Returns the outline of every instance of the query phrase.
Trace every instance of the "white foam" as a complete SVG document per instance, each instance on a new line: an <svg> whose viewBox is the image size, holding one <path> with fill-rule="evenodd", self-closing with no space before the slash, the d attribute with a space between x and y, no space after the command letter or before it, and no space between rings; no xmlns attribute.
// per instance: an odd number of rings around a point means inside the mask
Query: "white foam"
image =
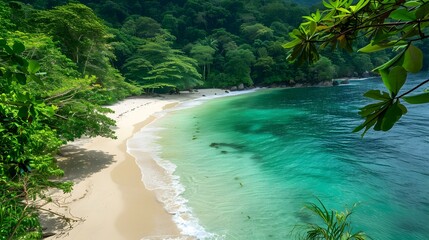
<svg viewBox="0 0 429 240"><path fill-rule="evenodd" d="M142 173L142 180L146 188L154 192L158 201L164 204L164 208L173 216L173 220L177 225L180 230L182 235L194 237L198 239L214 239L218 237L208 232L199 224L198 219L193 216L192 209L187 206L187 200L181 196L185 190L184 186L180 183L180 177L173 174L177 166L172 163L160 158L161 148L156 142L159 138L156 134L162 128L146 127L129 140L127 144L129 153L134 156L139 167ZM156 238L146 238L149 239L158 239Z"/></svg>

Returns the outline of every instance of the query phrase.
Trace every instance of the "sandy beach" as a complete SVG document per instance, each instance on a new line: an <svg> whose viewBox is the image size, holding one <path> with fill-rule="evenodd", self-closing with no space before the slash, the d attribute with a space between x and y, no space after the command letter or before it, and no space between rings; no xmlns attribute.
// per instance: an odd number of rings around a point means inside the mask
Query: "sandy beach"
<svg viewBox="0 0 429 240"><path fill-rule="evenodd" d="M117 139L100 138L82 139L69 144L62 148L59 164L65 172L65 179L75 182L72 192L68 194L56 193L52 195L54 202L45 207L74 219L69 223L58 224L48 216L44 217L44 225L48 231L57 233L49 239L160 239L173 238L188 239L181 235L171 216L156 199L155 194L144 187L140 170L136 164L134 158L127 153L126 142L137 131L156 119L154 114L167 108L171 108L182 102L204 97L216 96L227 94L224 90L216 89L209 89L191 93L186 92L175 95L162 95L155 97L135 97L127 99L109 107L116 112L108 116L117 121L116 132Z"/></svg>

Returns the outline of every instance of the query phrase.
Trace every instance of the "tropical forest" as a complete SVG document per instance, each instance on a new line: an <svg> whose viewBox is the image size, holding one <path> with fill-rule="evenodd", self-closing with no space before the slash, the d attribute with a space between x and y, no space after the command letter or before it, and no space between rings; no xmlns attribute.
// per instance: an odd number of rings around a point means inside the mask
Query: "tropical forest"
<svg viewBox="0 0 429 240"><path fill-rule="evenodd" d="M429 229L421 223L429 221L428 182L429 161L424 157L428 142L426 136L428 111L423 105L429 102L429 93L425 88L429 63L429 0L209 0L0 0L0 239L54 239L42 220L42 214L54 215L66 223L70 218L46 206L54 201L51 194L53 188L64 194L73 194L74 182L63 178L65 173L58 159L64 156L64 147L78 139L100 137L129 146L125 151L139 159L132 151L130 136L122 139L118 129L123 118L138 108L125 111L126 105L118 109L124 113L114 119L113 105L144 98L142 108L151 104L157 99L182 98L190 94L207 97L216 88L216 96L233 93L239 96L220 98L157 120L154 129L170 129L156 134L162 139L159 148L145 146L141 148L162 149L159 158L170 160L181 179L179 183L185 191L171 195L184 197L192 215L166 208L178 229L167 234L199 239L372 239L426 239ZM415 219L409 221L401 217L410 207L415 205ZM158 201L168 206L165 195L156 192ZM168 166L164 170L173 184L178 179L170 173ZM141 165L144 186L151 190ZM65 239L83 239L71 232ZM388 163L383 160L393 158L399 162ZM106 239L99 234L92 239ZM142 239L175 239L158 237ZM225 173L213 174L223 168ZM407 199L396 203L396 198ZM244 195L228 195L237 192Z"/></svg>

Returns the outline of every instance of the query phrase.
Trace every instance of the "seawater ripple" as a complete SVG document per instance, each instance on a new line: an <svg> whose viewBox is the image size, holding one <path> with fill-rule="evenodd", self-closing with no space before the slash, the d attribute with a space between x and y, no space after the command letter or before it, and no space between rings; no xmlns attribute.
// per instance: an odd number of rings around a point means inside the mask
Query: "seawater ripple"
<svg viewBox="0 0 429 240"><path fill-rule="evenodd" d="M373 239L402 240L424 240L429 234L429 198L429 165L427 154L429 139L426 134L429 130L425 119L429 119L429 112L423 107L409 105L409 112L389 133L369 132L362 140L358 134L350 133L361 121L356 110L369 102L360 95L371 88L381 88L381 80L356 81L353 85L336 88L315 88L260 91L247 95L209 101L202 104L189 103L193 107L172 112L143 131L153 131L153 139L137 141L135 145L144 146L146 140L154 142L156 146L148 145L149 149L158 149L155 158L160 166L166 160L164 170L172 174L168 179L173 180L175 192L169 194L180 203L182 214L191 213L194 222L189 225L202 227L192 231L201 238L240 239L292 239L296 236L297 224L313 220L312 216L302 209L306 202L315 202L315 196L319 197L329 208L342 210L358 203L352 218L354 229L366 231ZM147 138L148 134L144 133L141 138Z"/></svg>
<svg viewBox="0 0 429 240"><path fill-rule="evenodd" d="M161 138L158 133L167 129L160 127L146 126L127 141L127 152L133 156L142 174L142 181L147 189L154 192L158 201L162 203L167 212L171 214L173 220L181 231L182 237L162 236L152 236L142 239L214 239L224 239L224 236L207 232L199 223L198 219L193 216L192 209L187 205L187 201L182 195L185 190L184 186L180 183L180 177L174 174L177 166L170 161L161 157L162 147L158 142ZM161 118L170 112L191 108L198 106L209 100L224 97L230 97L249 93L257 91L258 89L236 92L232 92L227 95L215 95L207 97L203 97L193 100L183 102L174 108L153 114L157 119Z"/></svg>

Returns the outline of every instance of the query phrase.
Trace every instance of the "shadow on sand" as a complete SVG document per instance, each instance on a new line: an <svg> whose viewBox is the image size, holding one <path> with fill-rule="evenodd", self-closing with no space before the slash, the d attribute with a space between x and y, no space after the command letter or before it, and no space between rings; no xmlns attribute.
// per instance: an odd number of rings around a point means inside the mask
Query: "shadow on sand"
<svg viewBox="0 0 429 240"><path fill-rule="evenodd" d="M88 150L80 147L71 145L67 145L61 149L61 151L58 164L60 168L64 170L64 176L63 180L78 182L81 181L95 173L100 171L105 168L106 168L114 162L114 156L101 151Z"/></svg>

